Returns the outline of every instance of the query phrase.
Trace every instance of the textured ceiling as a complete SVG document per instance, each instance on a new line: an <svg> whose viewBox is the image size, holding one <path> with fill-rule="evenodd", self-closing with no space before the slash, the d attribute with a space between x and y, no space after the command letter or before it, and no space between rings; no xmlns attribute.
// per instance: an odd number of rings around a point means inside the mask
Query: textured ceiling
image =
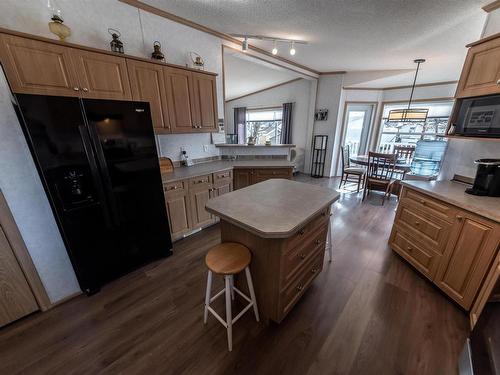
<svg viewBox="0 0 500 375"><path fill-rule="evenodd" d="M486 16L481 7L491 0L200 0L142 0L146 3L225 33L256 34L304 40L310 44L297 46L297 54L291 58L284 45L280 52L284 57L320 71L345 70L350 71L414 69L413 58L425 58L429 61L424 66L419 81L423 83L428 82L454 80L458 78L466 51L464 45L479 38ZM254 45L271 50L271 42L251 41ZM407 83L412 74L402 74L400 78L401 83Z"/></svg>
<svg viewBox="0 0 500 375"><path fill-rule="evenodd" d="M226 100L228 100L279 84L300 77L299 75L288 70L280 68L276 66L247 56L241 53L225 49L224 56L225 86L225 92Z"/></svg>

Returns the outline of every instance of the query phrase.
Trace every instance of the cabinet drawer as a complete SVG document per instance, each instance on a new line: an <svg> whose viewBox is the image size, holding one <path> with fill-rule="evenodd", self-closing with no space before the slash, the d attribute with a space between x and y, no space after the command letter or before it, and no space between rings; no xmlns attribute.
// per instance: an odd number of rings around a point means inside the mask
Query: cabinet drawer
<svg viewBox="0 0 500 375"><path fill-rule="evenodd" d="M290 169L288 168L265 168L263 169L256 169L253 173L257 173L261 176L274 177L281 177L288 178L290 174Z"/></svg>
<svg viewBox="0 0 500 375"><path fill-rule="evenodd" d="M163 187L165 193L170 194L168 193L181 192L185 192L187 187L187 186L186 182L181 180L182 181L177 181L164 184Z"/></svg>
<svg viewBox="0 0 500 375"><path fill-rule="evenodd" d="M284 291L280 295L280 306L281 316L286 315L321 271L323 266L324 252L322 251L315 254L308 264L303 267L303 269Z"/></svg>
<svg viewBox="0 0 500 375"><path fill-rule="evenodd" d="M282 277L281 284L283 288L288 285L295 275L300 272L302 268L313 256L319 252L324 252L325 250L327 232L328 228L326 224L321 228L319 228L316 236L311 236L308 240L294 248L285 252L282 262Z"/></svg>
<svg viewBox="0 0 500 375"><path fill-rule="evenodd" d="M440 262L441 256L427 249L416 240L395 224L390 239L391 248L395 251L431 280L433 279L437 271Z"/></svg>
<svg viewBox="0 0 500 375"><path fill-rule="evenodd" d="M206 174L208 175L204 175L196 177L189 179L189 186L198 187L202 187L210 185L212 181L211 176L211 174Z"/></svg>
<svg viewBox="0 0 500 375"><path fill-rule="evenodd" d="M402 226L414 236L432 250L436 251L440 254L443 254L447 242L450 234L451 224L444 220L433 217L426 212L404 203L401 203L398 209L395 220L396 225Z"/></svg>
<svg viewBox="0 0 500 375"><path fill-rule="evenodd" d="M300 229L294 234L286 240L285 245L286 248L291 249L296 247L310 236L317 232L317 228L322 226L329 218L330 208L328 207L324 209L315 217L308 223L304 225L304 227Z"/></svg>
<svg viewBox="0 0 500 375"><path fill-rule="evenodd" d="M414 205L420 209L436 217L441 218L445 220L453 222L457 213L457 209L450 205L435 199L429 196L416 191L410 188L404 187L402 195L402 202L406 202Z"/></svg>
<svg viewBox="0 0 500 375"><path fill-rule="evenodd" d="M228 184L228 182L232 182L232 170L225 170L227 171L223 171L217 172L213 174L213 178L214 186L217 187Z"/></svg>

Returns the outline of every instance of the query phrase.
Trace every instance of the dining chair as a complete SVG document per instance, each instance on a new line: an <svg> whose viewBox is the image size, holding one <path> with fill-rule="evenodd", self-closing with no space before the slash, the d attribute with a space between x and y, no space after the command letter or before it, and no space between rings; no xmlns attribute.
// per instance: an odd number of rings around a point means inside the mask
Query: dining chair
<svg viewBox="0 0 500 375"><path fill-rule="evenodd" d="M415 153L415 146L409 145L397 145L399 146L394 146L394 152L397 156L397 161L405 162L403 163L405 164L411 164L413 158ZM394 173L401 178L398 179L402 180L404 179L406 172L406 170L398 169L396 168L394 172Z"/></svg>
<svg viewBox="0 0 500 375"><path fill-rule="evenodd" d="M368 165L365 179L365 183L362 201L368 195L370 190L383 191L384 195L382 199L382 206L387 196L390 196L392 187L396 180L393 177L395 169L395 165L397 160L397 154L387 154L383 153L369 152L368 157Z"/></svg>
<svg viewBox="0 0 500 375"><path fill-rule="evenodd" d="M349 144L345 146L341 146L342 175L340 183L339 188L342 186L342 182L344 185L348 182L352 182L357 183L357 188L356 192L359 193L361 184L364 184L365 176L365 169L358 167L351 167L350 162L350 151Z"/></svg>

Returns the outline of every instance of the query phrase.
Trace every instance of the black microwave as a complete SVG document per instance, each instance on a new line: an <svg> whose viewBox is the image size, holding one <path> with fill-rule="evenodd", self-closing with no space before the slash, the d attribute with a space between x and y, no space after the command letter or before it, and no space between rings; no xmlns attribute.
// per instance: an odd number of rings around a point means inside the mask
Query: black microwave
<svg viewBox="0 0 500 375"><path fill-rule="evenodd" d="M467 136L494 137L500 137L500 95L494 95L492 96L487 96L463 99L458 105L460 106L456 123L455 134Z"/></svg>

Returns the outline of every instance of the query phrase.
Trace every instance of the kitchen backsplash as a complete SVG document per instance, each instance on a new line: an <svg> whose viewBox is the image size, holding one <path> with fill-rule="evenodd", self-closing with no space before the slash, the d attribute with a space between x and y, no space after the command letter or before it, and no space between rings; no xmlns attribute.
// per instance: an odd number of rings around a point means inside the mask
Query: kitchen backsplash
<svg viewBox="0 0 500 375"><path fill-rule="evenodd" d="M181 146L185 149L189 158L192 159L198 159L219 156L219 151L212 143L211 133L199 133L197 134L181 134L157 135L160 157L167 157L174 161L179 161L181 158Z"/></svg>

